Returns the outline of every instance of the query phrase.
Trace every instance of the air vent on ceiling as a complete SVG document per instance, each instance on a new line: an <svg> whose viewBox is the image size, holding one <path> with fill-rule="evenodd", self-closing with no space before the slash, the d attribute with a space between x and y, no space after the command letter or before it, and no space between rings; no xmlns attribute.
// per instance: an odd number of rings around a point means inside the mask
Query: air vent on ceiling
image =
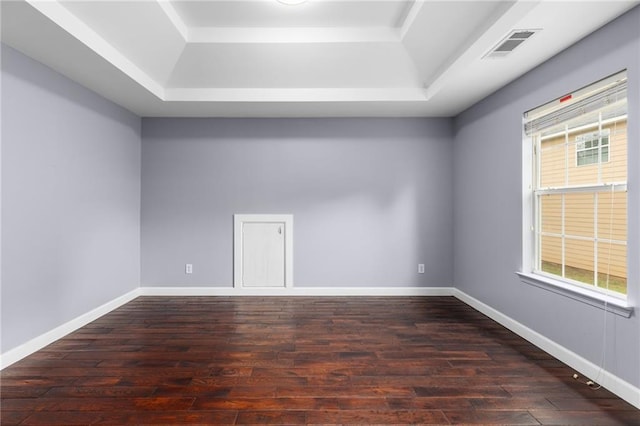
<svg viewBox="0 0 640 426"><path fill-rule="evenodd" d="M516 49L516 48L529 39L536 33L540 31L539 29L532 29L525 30L522 29L518 30L513 30L486 54L482 58L502 58L508 55Z"/></svg>

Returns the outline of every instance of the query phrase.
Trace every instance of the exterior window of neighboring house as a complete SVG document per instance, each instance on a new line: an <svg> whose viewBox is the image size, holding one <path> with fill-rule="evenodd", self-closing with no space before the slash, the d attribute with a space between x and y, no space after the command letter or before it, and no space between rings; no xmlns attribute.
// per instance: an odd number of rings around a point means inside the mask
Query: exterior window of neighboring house
<svg viewBox="0 0 640 426"><path fill-rule="evenodd" d="M609 161L608 152L609 154L609 139L610 129L603 129L603 133L593 132L576 136L577 166L581 166Z"/></svg>
<svg viewBox="0 0 640 426"><path fill-rule="evenodd" d="M626 300L627 288L627 99L626 72L622 72L529 112L525 114L525 140L531 147L531 185L529 194L532 212L529 227L532 237L530 267L531 273L548 277L564 285L575 286Z"/></svg>

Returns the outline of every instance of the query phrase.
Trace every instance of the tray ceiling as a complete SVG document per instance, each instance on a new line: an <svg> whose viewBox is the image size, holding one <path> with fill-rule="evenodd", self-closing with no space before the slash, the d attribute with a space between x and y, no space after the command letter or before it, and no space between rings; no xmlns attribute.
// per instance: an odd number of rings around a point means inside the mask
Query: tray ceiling
<svg viewBox="0 0 640 426"><path fill-rule="evenodd" d="M144 0L114 1L18 0L2 2L2 41L62 73L141 116L288 117L367 116L453 116L633 7L639 1L531 1L311 0L293 7L274 0ZM514 30L539 30L508 55L484 59L485 55Z"/></svg>

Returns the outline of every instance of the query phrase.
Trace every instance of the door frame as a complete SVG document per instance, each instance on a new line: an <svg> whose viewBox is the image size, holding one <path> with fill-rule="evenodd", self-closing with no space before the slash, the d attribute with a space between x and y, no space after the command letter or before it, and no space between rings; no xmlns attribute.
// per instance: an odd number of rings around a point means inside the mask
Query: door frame
<svg viewBox="0 0 640 426"><path fill-rule="evenodd" d="M284 288L288 288L293 287L293 214L234 214L234 258L233 262L234 266L233 284L234 288L244 288L242 276L243 266L242 262L243 244L242 232L244 223L284 223L285 249L285 283ZM280 287L263 287L266 288L282 288ZM256 288L254 285L250 288Z"/></svg>

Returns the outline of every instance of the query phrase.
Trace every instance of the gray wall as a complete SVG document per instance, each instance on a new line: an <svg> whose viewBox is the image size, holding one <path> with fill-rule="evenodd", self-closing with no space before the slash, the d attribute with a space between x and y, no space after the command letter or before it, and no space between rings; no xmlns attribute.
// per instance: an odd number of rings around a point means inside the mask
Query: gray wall
<svg viewBox="0 0 640 426"><path fill-rule="evenodd" d="M450 119L142 119L142 286L232 286L233 213L289 213L294 215L294 286L450 286L452 274L452 133ZM194 264L193 275L184 275L184 263ZM425 263L426 274L417 274L417 263Z"/></svg>
<svg viewBox="0 0 640 426"><path fill-rule="evenodd" d="M628 251L630 299L636 307L640 299L640 189L640 125L640 8L636 8L457 117L456 122L454 149L454 251L455 260L454 281L456 287L571 350L599 365L601 358L604 323L607 327L606 369L636 386L640 385L640 323L637 313L629 320L612 314L605 315L604 311L544 290L521 283L514 272L520 269L522 246L522 113L541 104L628 67L629 87L629 242Z"/></svg>
<svg viewBox="0 0 640 426"><path fill-rule="evenodd" d="M2 45L2 297L1 302L2 352L11 349L138 287L139 275L140 119L128 112L12 49Z"/></svg>

